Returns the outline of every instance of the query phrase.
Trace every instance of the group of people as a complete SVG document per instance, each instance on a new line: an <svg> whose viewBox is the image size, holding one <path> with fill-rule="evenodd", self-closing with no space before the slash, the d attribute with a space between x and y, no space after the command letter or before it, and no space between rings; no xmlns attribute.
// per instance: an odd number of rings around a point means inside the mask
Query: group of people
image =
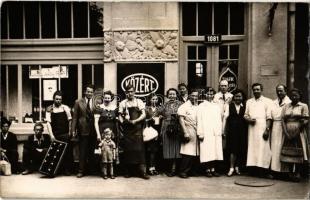
<svg viewBox="0 0 310 200"><path fill-rule="evenodd" d="M178 175L182 178L187 178L199 171L208 177L219 177L220 166L227 161L226 173L228 177L240 173L246 169L249 173L270 178L282 172L287 172L289 178L294 181L300 181L301 165L309 160L309 149L306 129L309 118L309 113L307 105L301 102L301 92L297 89L292 89L287 97L287 87L281 84L276 87L277 99L272 100L262 95L263 85L259 83L253 83L252 90L254 97L247 100L242 90L236 89L232 93L228 92L228 84L227 80L221 80L219 86L219 93L209 86L202 90L194 89L188 89L186 84L180 83L177 89L171 88L166 91L166 101L161 100L160 95L152 93L147 99L145 103L140 99L135 97L135 89L132 84L125 87L126 98L117 105L113 102L114 94L110 91L103 91L99 98L94 93L94 85L87 85L84 90L84 97L75 101L72 115L69 107L62 103L62 91L56 91L53 97L54 103L47 108L46 119L49 136L42 134L44 127L42 123L36 123L34 127L35 134L30 137L24 146L23 159L25 170L21 174L27 174L38 168L49 146L50 141L57 140L67 142L68 144L60 171L69 175L72 168L72 140L77 140L79 148L79 163L77 177L80 178L96 169L96 150L99 150L100 160L100 171L103 178L115 178L113 167L122 164L125 177L129 177L136 174L145 179L149 179L151 175L159 174L158 167L164 163L166 175L170 177ZM10 123L7 119L1 119L1 153L7 155L14 171L17 163L17 153L16 136L8 131ZM143 129L152 126L158 133L157 137L147 142L143 142Z"/></svg>

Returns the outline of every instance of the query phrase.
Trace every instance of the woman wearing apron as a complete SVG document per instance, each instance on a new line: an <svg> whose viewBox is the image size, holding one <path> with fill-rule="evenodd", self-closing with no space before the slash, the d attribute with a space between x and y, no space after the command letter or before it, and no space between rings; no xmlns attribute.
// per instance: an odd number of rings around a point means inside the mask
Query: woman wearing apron
<svg viewBox="0 0 310 200"><path fill-rule="evenodd" d="M119 111L120 115L119 116L121 124L123 131L123 137L121 140L121 145L123 149L124 163L126 164L127 170L126 168L127 173L125 177L130 177L129 171L129 167L131 167L134 165L139 167L139 173L142 179L149 179L149 177L146 173L145 160L145 156L143 138L142 132L143 130L143 125L145 117L145 106L142 100L138 99L134 97L134 93L135 89L132 85L125 86L126 99L122 101L119 105Z"/></svg>

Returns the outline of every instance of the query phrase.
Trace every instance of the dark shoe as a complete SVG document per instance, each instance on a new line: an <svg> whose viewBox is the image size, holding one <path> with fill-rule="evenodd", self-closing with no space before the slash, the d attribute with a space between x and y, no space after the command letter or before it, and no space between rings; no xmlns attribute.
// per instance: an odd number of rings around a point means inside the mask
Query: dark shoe
<svg viewBox="0 0 310 200"><path fill-rule="evenodd" d="M180 173L179 176L181 178L189 178L189 176L185 173Z"/></svg>
<svg viewBox="0 0 310 200"><path fill-rule="evenodd" d="M213 171L211 172L214 177L220 177L220 174L215 171Z"/></svg>
<svg viewBox="0 0 310 200"><path fill-rule="evenodd" d="M115 179L115 176L113 175L110 176L111 179Z"/></svg>
<svg viewBox="0 0 310 200"><path fill-rule="evenodd" d="M169 172L165 174L169 177L173 177L177 174L174 172Z"/></svg>
<svg viewBox="0 0 310 200"><path fill-rule="evenodd" d="M80 172L77 174L77 178L81 178L85 175L84 174Z"/></svg>
<svg viewBox="0 0 310 200"><path fill-rule="evenodd" d="M124 177L126 178L130 178L131 177L130 174L125 174Z"/></svg>
<svg viewBox="0 0 310 200"><path fill-rule="evenodd" d="M159 173L155 170L153 170L153 175L158 175Z"/></svg>
<svg viewBox="0 0 310 200"><path fill-rule="evenodd" d="M212 171L206 171L206 172L205 176L211 178L213 176L211 172Z"/></svg>
<svg viewBox="0 0 310 200"><path fill-rule="evenodd" d="M270 179L274 179L274 176L271 174L266 174L265 178Z"/></svg>
<svg viewBox="0 0 310 200"><path fill-rule="evenodd" d="M30 170L26 170L22 172L22 176L23 175L31 174L33 172Z"/></svg>
<svg viewBox="0 0 310 200"><path fill-rule="evenodd" d="M150 176L145 173L144 172L141 176L141 178L146 179L146 180L150 179Z"/></svg>
<svg viewBox="0 0 310 200"><path fill-rule="evenodd" d="M66 170L64 174L66 175L64 176L70 176L71 174L71 172L67 170Z"/></svg>
<svg viewBox="0 0 310 200"><path fill-rule="evenodd" d="M107 175L103 175L103 179L108 179Z"/></svg>

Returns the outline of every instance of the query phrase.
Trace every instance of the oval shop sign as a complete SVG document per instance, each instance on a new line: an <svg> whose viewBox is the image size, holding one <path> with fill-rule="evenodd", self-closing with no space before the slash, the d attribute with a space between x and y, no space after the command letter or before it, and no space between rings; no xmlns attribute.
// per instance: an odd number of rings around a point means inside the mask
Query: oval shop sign
<svg viewBox="0 0 310 200"><path fill-rule="evenodd" d="M121 84L122 90L125 91L124 87L130 84L134 86L135 90L135 96L139 97L143 97L148 95L157 91L159 86L158 81L152 76L148 74L142 73L136 73L125 77L122 81Z"/></svg>

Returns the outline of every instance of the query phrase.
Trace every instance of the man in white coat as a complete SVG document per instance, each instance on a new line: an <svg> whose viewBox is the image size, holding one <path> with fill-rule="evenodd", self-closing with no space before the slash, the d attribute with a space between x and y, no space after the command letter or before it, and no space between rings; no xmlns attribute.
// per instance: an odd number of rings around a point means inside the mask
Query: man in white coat
<svg viewBox="0 0 310 200"><path fill-rule="evenodd" d="M256 172L257 172L259 176L264 176L267 174L265 169L269 169L271 161L270 137L271 117L271 110L272 100L263 96L262 94L263 88L262 84L258 83L254 83L252 86L252 89L254 97L247 100L245 113L244 117L249 124L248 139L247 166L252 167L258 167Z"/></svg>
<svg viewBox="0 0 310 200"><path fill-rule="evenodd" d="M188 178L188 172L190 171L194 161L195 157L199 155L198 143L197 138L197 122L198 96L198 90L191 90L190 95L188 100L178 108L178 112L179 120L182 130L183 134L183 139L184 139L181 145L180 154L182 154L182 158L180 168L180 172L179 176L182 178Z"/></svg>
<svg viewBox="0 0 310 200"><path fill-rule="evenodd" d="M205 163L206 167L206 176L209 177L215 176L219 176L215 169L217 166L217 161L223 160L222 137L222 127L221 110L219 105L213 101L214 96L215 92L213 88L207 87L206 90L206 100L198 106L197 117L197 134L199 138L200 142L200 162Z"/></svg>
<svg viewBox="0 0 310 200"><path fill-rule="evenodd" d="M271 150L272 154L271 165L271 170L274 172L279 172L286 171L284 168L285 165L281 164L280 159L281 150L283 142L283 138L282 121L281 115L284 105L289 104L291 101L287 95L287 89L285 85L281 84L280 84L276 86L276 91L277 97L278 98L273 101L273 106L271 112L271 114L273 122L271 134Z"/></svg>

